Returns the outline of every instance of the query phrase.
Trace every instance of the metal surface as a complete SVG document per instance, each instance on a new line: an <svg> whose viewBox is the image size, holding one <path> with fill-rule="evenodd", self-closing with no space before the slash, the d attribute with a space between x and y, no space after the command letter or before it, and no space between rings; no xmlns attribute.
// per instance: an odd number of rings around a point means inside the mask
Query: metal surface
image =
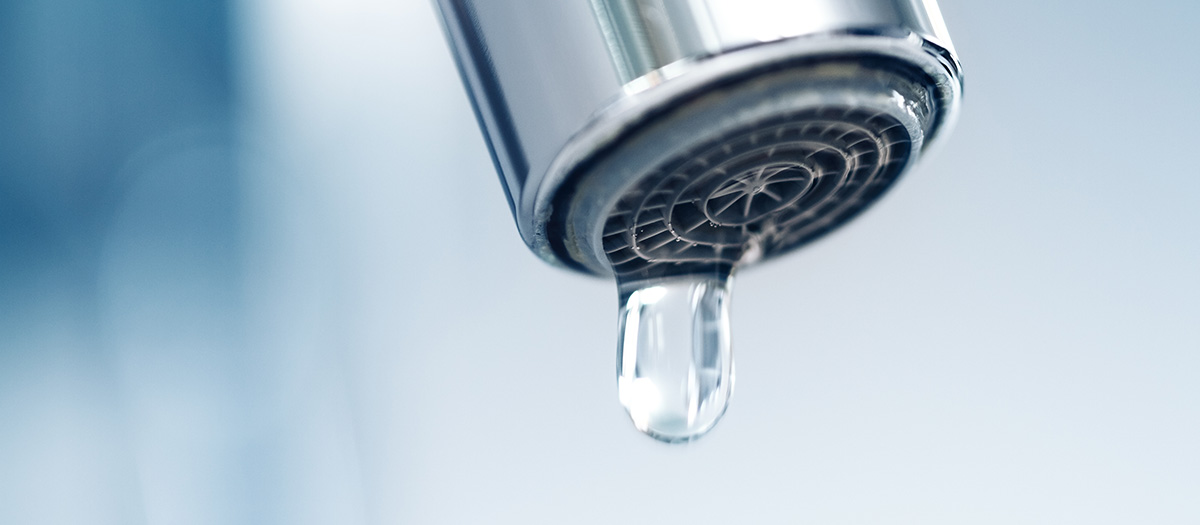
<svg viewBox="0 0 1200 525"><path fill-rule="evenodd" d="M934 103L924 135L932 140L953 117L961 85L956 61L935 2L910 0L831 0L807 2L709 0L649 1L627 0L595 0L591 2L438 0L444 23L523 239L543 259L593 273L604 273L604 269L577 259L560 241L568 218L554 205L561 189L599 155L660 114L718 86L767 71L819 60L851 58L889 61L915 71L934 89Z"/></svg>

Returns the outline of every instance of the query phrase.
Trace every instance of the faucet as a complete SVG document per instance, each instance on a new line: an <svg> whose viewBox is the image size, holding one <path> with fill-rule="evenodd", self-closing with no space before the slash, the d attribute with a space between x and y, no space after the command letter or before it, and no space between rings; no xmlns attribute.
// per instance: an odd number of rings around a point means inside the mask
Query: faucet
<svg viewBox="0 0 1200 525"><path fill-rule="evenodd" d="M444 28L522 239L534 253L549 263L583 273L616 279L618 294L618 396L637 429L665 443L685 443L706 434L724 414L733 389L734 372L729 325L730 296L734 271L802 247L843 225L874 203L950 129L958 111L962 82L961 68L935 0L437 0Z"/></svg>

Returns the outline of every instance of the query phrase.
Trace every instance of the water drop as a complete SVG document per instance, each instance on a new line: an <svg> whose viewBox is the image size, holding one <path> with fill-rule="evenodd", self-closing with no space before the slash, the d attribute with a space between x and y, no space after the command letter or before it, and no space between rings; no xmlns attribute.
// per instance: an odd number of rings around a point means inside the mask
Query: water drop
<svg viewBox="0 0 1200 525"><path fill-rule="evenodd" d="M618 390L620 400L639 431L666 443L681 443L696 439L710 431L724 413L733 388L734 371L729 332L729 306L732 278L728 271L631 281L617 280L620 299L618 359Z"/></svg>

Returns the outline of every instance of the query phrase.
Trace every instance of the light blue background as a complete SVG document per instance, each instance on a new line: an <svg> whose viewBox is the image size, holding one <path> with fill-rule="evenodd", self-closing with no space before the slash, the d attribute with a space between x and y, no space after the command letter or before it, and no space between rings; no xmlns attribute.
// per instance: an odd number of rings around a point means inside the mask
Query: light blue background
<svg viewBox="0 0 1200 525"><path fill-rule="evenodd" d="M614 286L545 266L521 244L431 7L427 2L247 0L226 4L33 2L3 8L0 191L0 523L180 524L463 523L1179 524L1200 522L1200 166L1200 4L1190 2L943 1L942 8L966 70L966 98L957 130L864 218L809 249L739 275L733 297L738 383L730 411L714 433L687 447L664 446L634 432L616 399Z"/></svg>

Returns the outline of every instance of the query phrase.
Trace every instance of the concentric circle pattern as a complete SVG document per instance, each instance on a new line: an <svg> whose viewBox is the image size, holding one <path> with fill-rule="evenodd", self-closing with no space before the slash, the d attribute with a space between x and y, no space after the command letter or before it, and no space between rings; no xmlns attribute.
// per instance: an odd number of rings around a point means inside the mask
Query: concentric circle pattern
<svg viewBox="0 0 1200 525"><path fill-rule="evenodd" d="M603 241L605 251L617 275L657 276L687 272L716 264L735 265L751 252L766 257L798 247L849 220L884 192L902 171L912 151L911 139L905 127L891 115L849 108L828 107L789 114L746 126L677 156L650 171L620 198L606 219Z"/></svg>

